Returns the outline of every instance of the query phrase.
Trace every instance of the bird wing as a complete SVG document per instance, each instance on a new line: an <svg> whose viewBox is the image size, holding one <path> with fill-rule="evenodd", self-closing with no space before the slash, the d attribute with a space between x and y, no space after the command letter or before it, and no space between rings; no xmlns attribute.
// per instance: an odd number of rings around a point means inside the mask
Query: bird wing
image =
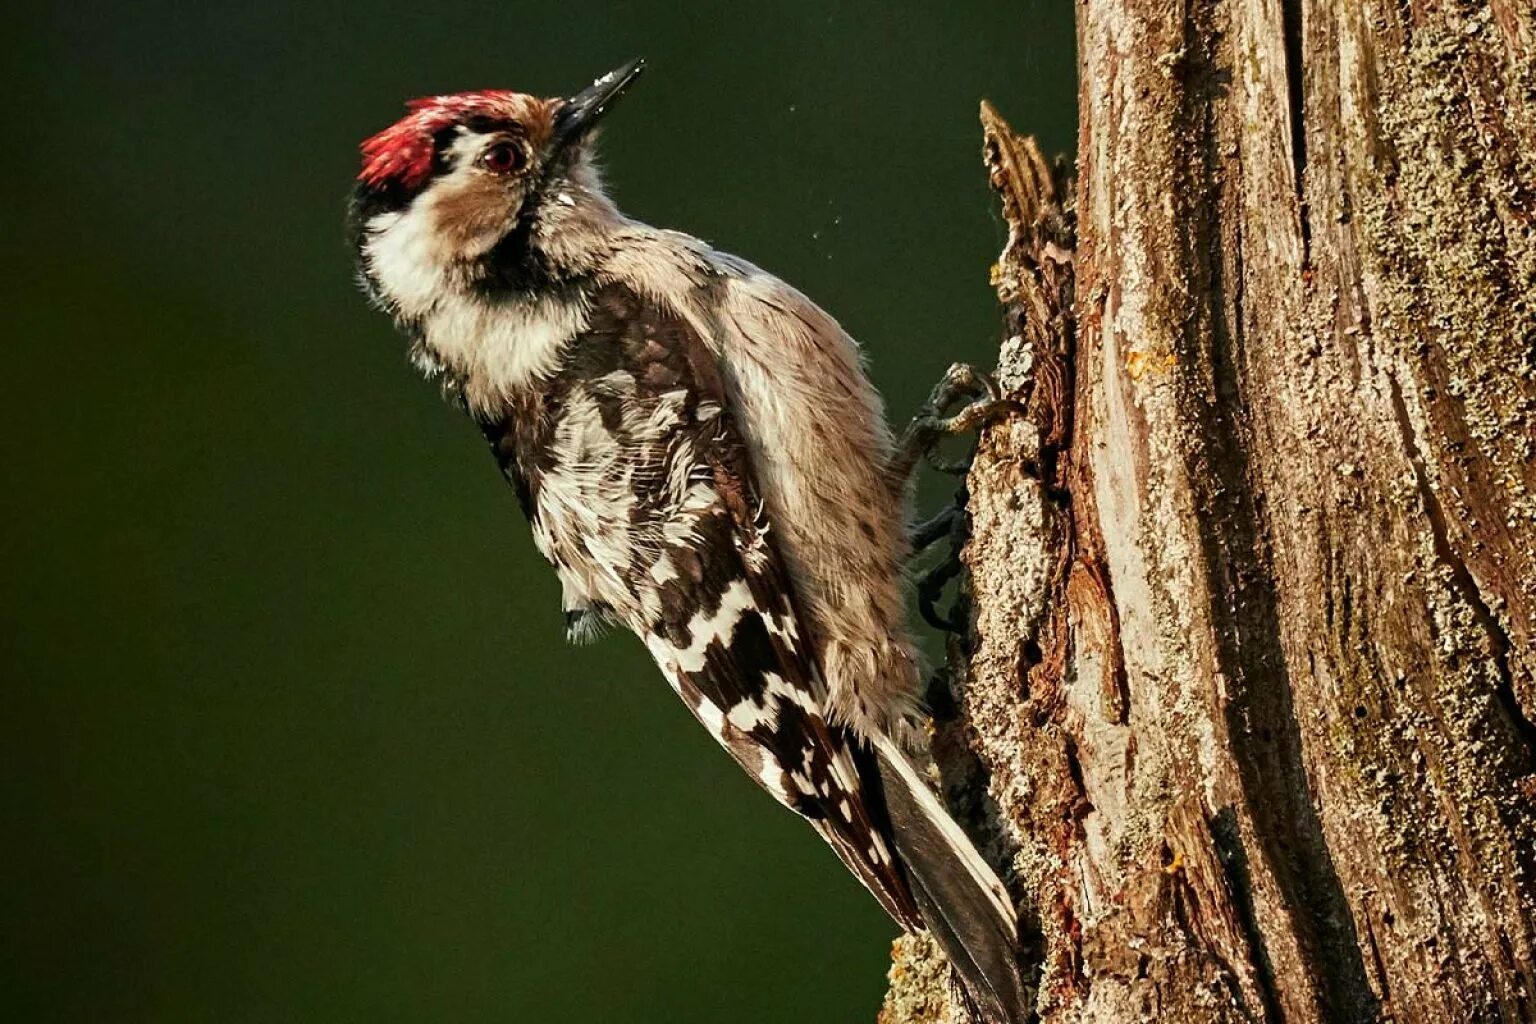
<svg viewBox="0 0 1536 1024"><path fill-rule="evenodd" d="M482 424L508 476L517 484L541 550L555 564L567 591L567 608L600 607L638 634L685 705L746 771L775 798L810 821L891 915L908 929L922 927L905 875L893 856L882 798L869 792L856 762L860 742L844 727L828 721L823 683L760 497L746 446L734 421L715 356L684 317L622 284L610 283L593 293L587 328L567 346L561 368L536 397L500 422Z"/></svg>

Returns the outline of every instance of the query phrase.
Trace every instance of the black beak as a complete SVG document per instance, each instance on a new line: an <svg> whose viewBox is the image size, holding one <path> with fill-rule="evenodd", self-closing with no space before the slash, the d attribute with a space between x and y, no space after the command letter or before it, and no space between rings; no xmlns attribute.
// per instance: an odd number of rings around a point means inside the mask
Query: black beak
<svg viewBox="0 0 1536 1024"><path fill-rule="evenodd" d="M579 140L591 130L626 91L644 69L644 60L637 58L596 79L590 86L567 99L556 115L551 150L557 152Z"/></svg>

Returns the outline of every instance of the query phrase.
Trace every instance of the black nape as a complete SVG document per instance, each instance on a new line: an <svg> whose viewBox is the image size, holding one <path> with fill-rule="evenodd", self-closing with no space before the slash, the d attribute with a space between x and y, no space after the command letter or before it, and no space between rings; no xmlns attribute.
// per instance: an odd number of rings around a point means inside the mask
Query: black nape
<svg viewBox="0 0 1536 1024"><path fill-rule="evenodd" d="M348 199L346 223L346 237L348 245L356 254L360 253L364 232L367 224L378 215L403 209L409 202L411 197L403 187L394 182L374 186L359 181L354 187Z"/></svg>

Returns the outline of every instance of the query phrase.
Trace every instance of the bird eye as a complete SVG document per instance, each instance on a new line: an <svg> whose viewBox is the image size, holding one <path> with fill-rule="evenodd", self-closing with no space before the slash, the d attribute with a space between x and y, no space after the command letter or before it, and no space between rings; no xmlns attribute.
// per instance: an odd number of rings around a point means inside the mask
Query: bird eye
<svg viewBox="0 0 1536 1024"><path fill-rule="evenodd" d="M522 170L527 161L526 153L518 144L508 141L500 141L487 148L480 158L481 166L495 174L509 174Z"/></svg>

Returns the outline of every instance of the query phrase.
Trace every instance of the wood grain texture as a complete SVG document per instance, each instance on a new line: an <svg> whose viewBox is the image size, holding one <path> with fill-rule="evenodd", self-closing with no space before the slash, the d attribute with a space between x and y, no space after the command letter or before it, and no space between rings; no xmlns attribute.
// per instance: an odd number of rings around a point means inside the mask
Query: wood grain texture
<svg viewBox="0 0 1536 1024"><path fill-rule="evenodd" d="M971 625L959 710L1013 858L1015 896L1038 931L1044 1021L1536 1021L1536 204L1536 25L1530 5L1500 3L1080 0L1080 156L1074 195L995 114L984 114L988 166L1012 228L997 276L1009 323L998 378L1031 412L987 430L969 478Z"/></svg>

